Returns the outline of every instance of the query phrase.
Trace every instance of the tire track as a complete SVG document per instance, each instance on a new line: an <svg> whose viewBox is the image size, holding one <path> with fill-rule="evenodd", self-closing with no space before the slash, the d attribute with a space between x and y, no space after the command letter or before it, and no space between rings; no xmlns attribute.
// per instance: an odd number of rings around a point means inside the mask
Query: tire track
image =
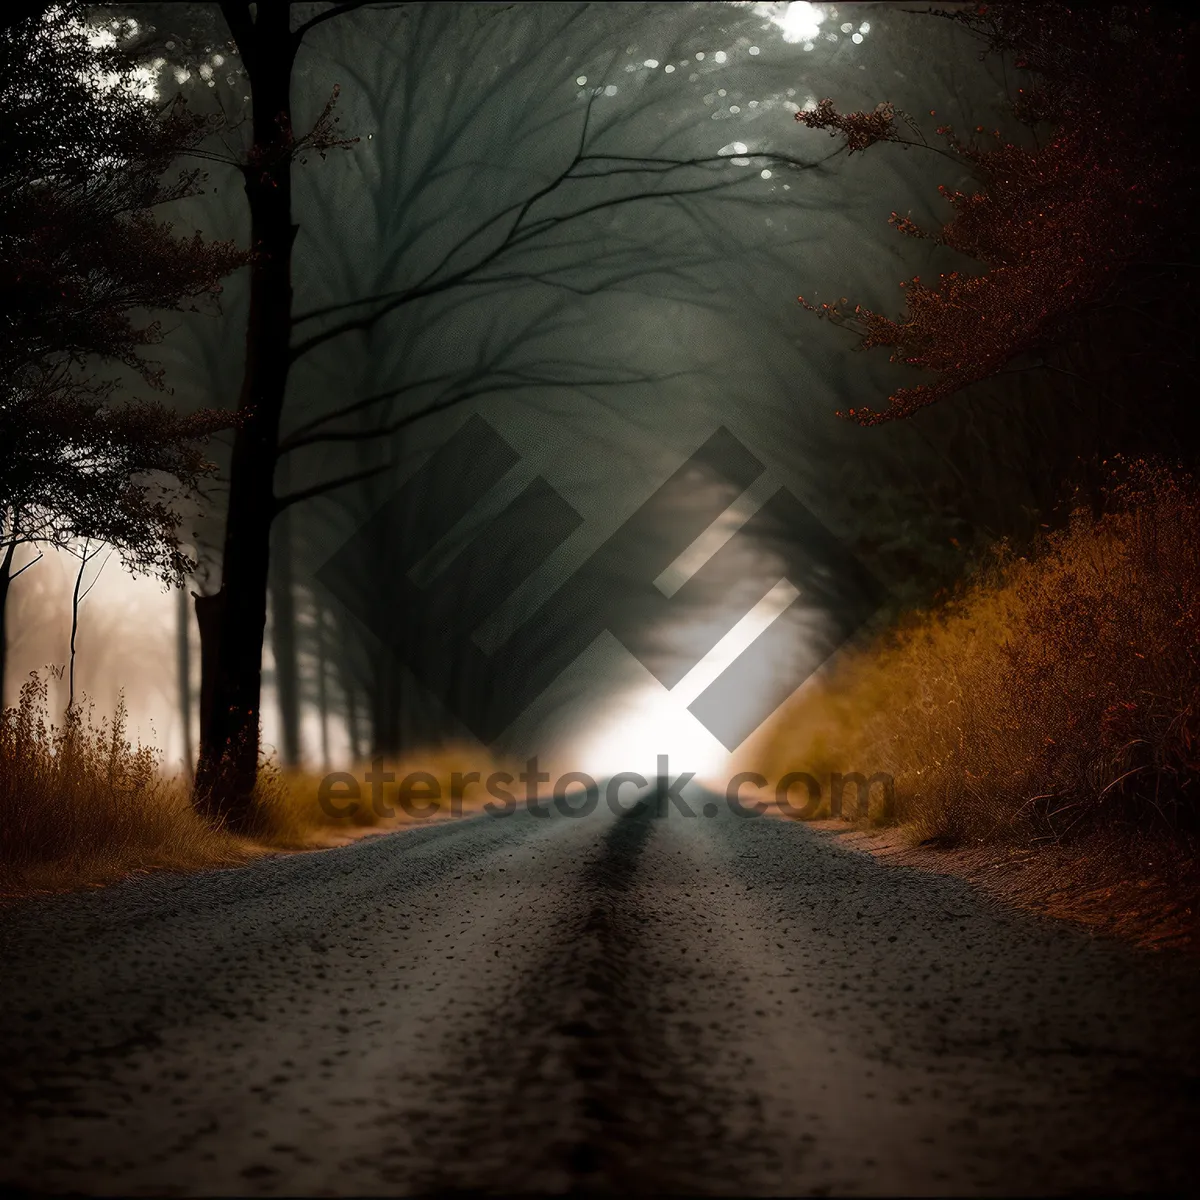
<svg viewBox="0 0 1200 1200"><path fill-rule="evenodd" d="M4 992L0 1005L0 1181L44 1191L225 1195L474 1193L931 1194L1192 1191L1200 984L1192 967L1166 954L1158 961L984 904L966 886L846 853L801 826L765 819L684 819L651 793L630 814L480 820L228 872L148 881L6 911Z"/></svg>
<svg viewBox="0 0 1200 1200"><path fill-rule="evenodd" d="M681 1015L677 996L664 992L688 972L681 959L690 948L683 942L665 948L668 955L678 950L681 960L663 974L664 879L658 870L646 871L646 852L665 823L652 795L612 823L580 871L578 889L561 915L561 938L541 951L509 1019L499 1021L486 1045L471 1048L470 1061L504 1061L510 1072L506 1095L494 1097L489 1151L482 1150L477 1127L449 1160L470 1167L450 1167L420 1180L428 1190L592 1193L735 1192L745 1187L747 1163L772 1157L754 1100L713 1091L705 1069L728 1052L725 1028L705 1029Z"/></svg>

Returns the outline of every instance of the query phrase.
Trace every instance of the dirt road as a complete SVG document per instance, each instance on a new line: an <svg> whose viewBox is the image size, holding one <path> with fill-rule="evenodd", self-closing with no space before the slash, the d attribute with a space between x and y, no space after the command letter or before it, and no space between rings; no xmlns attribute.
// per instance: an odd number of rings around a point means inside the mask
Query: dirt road
<svg viewBox="0 0 1200 1200"><path fill-rule="evenodd" d="M0 1182L46 1191L193 1193L391 1193L438 1189L836 1193L976 1193L1188 1189L1195 1177L1191 1144L1199 1115L1200 979L1194 967L1093 940L1076 930L1002 911L957 880L880 864L800 825L766 817L615 816L603 805L590 817L482 816L230 871L151 877L87 894L23 901L1 912L3 977L0 1012Z"/></svg>

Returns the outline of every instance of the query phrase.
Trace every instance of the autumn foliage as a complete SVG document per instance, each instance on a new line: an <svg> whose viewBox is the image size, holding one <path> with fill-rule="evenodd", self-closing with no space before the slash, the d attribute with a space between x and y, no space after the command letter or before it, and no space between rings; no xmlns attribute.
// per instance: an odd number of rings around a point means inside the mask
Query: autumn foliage
<svg viewBox="0 0 1200 1200"><path fill-rule="evenodd" d="M316 773L284 772L267 762L257 781L253 825L240 835L201 816L192 802L190 781L167 773L156 750L131 741L123 702L112 715L99 719L86 700L55 717L52 711L48 678L34 674L23 683L17 702L0 712L0 897L102 883L153 870L187 870L240 865L273 851L340 844L363 835L476 813L493 798L479 785L469 786L460 804L452 803L457 780L473 771L485 777L497 769L521 769L470 746L447 746L387 765L397 780L419 769L436 779L443 800L426 818L410 814L398 802L395 784L385 789L377 809L369 786L363 786L359 800L321 805L322 777ZM362 780L370 765L348 763Z"/></svg>
<svg viewBox="0 0 1200 1200"><path fill-rule="evenodd" d="M1102 516L1078 508L1067 527L1047 534L1039 549L1019 557L1001 547L993 566L946 606L916 614L862 653L847 655L821 688L799 694L781 714L776 750L790 764L800 762L817 774L850 769L891 774L895 781L895 816L920 837L954 842L1062 840L1097 831L1165 836L1183 844L1200 833L1200 487L1193 476L1139 460L1114 473Z"/></svg>
<svg viewBox="0 0 1200 1200"><path fill-rule="evenodd" d="M36 676L25 681L18 703L0 712L0 895L105 882L151 868L186 869L239 864L262 852L262 848L210 826L196 813L184 782L164 776L154 751L130 742L123 705L108 719L96 720L89 706L72 706L56 721L50 717L47 680Z"/></svg>
<svg viewBox="0 0 1200 1200"><path fill-rule="evenodd" d="M940 188L955 213L938 231L926 231L896 212L890 222L904 234L933 240L983 264L982 273L945 272L935 282L907 281L905 310L897 320L867 308L800 302L810 311L848 325L860 335L862 348L890 347L892 360L932 373L933 380L897 390L884 409L856 408L845 414L866 426L906 416L994 373L1018 356L1043 349L1061 335L1068 320L1107 296L1127 266L1183 230L1196 184L1189 117L1194 111L1196 31L1165 6L1080 6L1061 4L1001 3L954 15L994 50L1008 54L1029 76L1012 104L1013 117L1032 132L1021 144L978 126L970 138L943 124L936 131L950 155L969 168L980 186L969 193ZM842 137L851 154L881 142L930 147L914 121L885 103L870 112L840 113L829 99L795 117L806 126ZM1114 98L1128 86L1129 98Z"/></svg>

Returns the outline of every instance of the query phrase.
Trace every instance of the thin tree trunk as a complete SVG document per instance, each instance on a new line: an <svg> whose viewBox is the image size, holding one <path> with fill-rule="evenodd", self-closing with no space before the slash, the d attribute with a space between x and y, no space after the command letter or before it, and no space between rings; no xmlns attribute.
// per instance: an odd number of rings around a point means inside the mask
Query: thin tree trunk
<svg viewBox="0 0 1200 1200"><path fill-rule="evenodd" d="M361 739L356 688L348 673L343 670L342 677L342 682L347 721L347 730L348 734L351 765L355 764L361 760Z"/></svg>
<svg viewBox="0 0 1200 1200"><path fill-rule="evenodd" d="M80 558L80 565L77 574L72 596L69 666L69 691L68 710L74 709L76 645L80 599L80 590L84 573L89 560L88 553L88 544L85 540L83 553Z"/></svg>
<svg viewBox="0 0 1200 1200"><path fill-rule="evenodd" d="M196 777L195 796L201 809L237 828L250 823L259 754L262 656L266 618L271 525L276 513L274 474L278 456L279 423L289 373L292 294L291 259L296 230L291 218L291 140L290 76L298 41L290 31L290 6L283 0L260 0L255 6L230 1L221 5L247 71L253 98L253 147L242 170L250 210L252 251L245 370L230 470L230 487L223 551L220 626L210 704Z"/></svg>
<svg viewBox="0 0 1200 1200"><path fill-rule="evenodd" d="M318 656L318 700L322 765L324 770L328 771L330 767L328 717L326 629L325 611L319 600L315 601L315 610Z"/></svg>
<svg viewBox="0 0 1200 1200"><path fill-rule="evenodd" d="M200 644L200 661L201 675L199 715L201 754L203 747L211 743L213 736L210 724L217 673L218 651L221 629L221 614L224 598L222 591L212 595L193 594Z"/></svg>
<svg viewBox="0 0 1200 1200"><path fill-rule="evenodd" d="M369 684L372 724L372 755L394 756L399 753L401 742L401 720L399 688L396 672L376 664Z"/></svg>
<svg viewBox="0 0 1200 1200"><path fill-rule="evenodd" d="M184 770L190 773L194 767L194 752L191 727L191 707L192 703L190 637L190 613L186 588L180 588L177 593L176 619L177 625L177 667L179 712L182 732L182 755Z"/></svg>
<svg viewBox="0 0 1200 1200"><path fill-rule="evenodd" d="M334 644L333 658L343 700L349 746L350 764L357 764L363 755L362 732L357 682L351 668L348 647L336 645L341 633L338 622L333 613L329 613L329 628Z"/></svg>
<svg viewBox="0 0 1200 1200"><path fill-rule="evenodd" d="M99 555L103 548L102 543L94 550L90 550L90 539L85 539L83 549L80 555L80 565L75 582L72 599L72 615L70 639L69 680L69 691L68 712L75 708L75 676L76 648L79 614L81 603L95 586L112 552L104 559L90 584L81 591L81 587L88 564Z"/></svg>
<svg viewBox="0 0 1200 1200"><path fill-rule="evenodd" d="M7 634L6 619L8 598L13 577L11 570L17 543L13 540L9 542L0 565L0 710L4 705L6 692L8 639Z"/></svg>
<svg viewBox="0 0 1200 1200"><path fill-rule="evenodd" d="M301 761L300 707L297 664L297 639L290 514L284 509L276 519L272 535L271 582L271 617L272 647L275 663L275 681L281 729L280 750L283 766L297 768ZM286 456L279 466L280 487L287 491L289 477Z"/></svg>

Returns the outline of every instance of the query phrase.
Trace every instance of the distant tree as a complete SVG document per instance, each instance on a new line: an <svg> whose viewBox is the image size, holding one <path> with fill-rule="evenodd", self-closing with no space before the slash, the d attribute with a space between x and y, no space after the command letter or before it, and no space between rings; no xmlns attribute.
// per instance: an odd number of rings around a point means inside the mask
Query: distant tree
<svg viewBox="0 0 1200 1200"><path fill-rule="evenodd" d="M109 544L131 569L180 584L191 566L179 539L180 501L210 470L201 445L213 430L230 425L229 415L207 411L182 416L157 401L124 397L116 380L96 377L97 359L116 365L150 389L163 389L162 373L141 354L162 336L158 320L134 316L139 310L179 310L196 299L216 297L221 279L246 257L232 244L178 237L154 210L198 190L200 173L167 174L177 154L199 144L207 124L175 102L162 109L143 95L134 63L122 49L121 29L98 23L80 5L28 6L0 24L0 310L4 314L0 359L0 633L19 549L23 545L65 546L81 538ZM0 685L3 680L5 639L0 635Z"/></svg>
<svg viewBox="0 0 1200 1200"><path fill-rule="evenodd" d="M896 390L882 410L860 406L845 414L865 426L905 417L999 371L1017 357L1053 346L1077 316L1112 298L1131 266L1173 269L1178 263L1153 262L1157 248L1171 247L1168 258L1186 258L1179 241L1190 237L1197 178L1193 151L1198 27L1181 6L1077 5L1011 2L940 14L965 25L992 51L1010 54L1017 68L1031 73L1011 104L1014 117L1031 132L1023 145L976 126L977 140L960 137L947 125L936 128L945 145L928 142L915 121L883 102L873 111L842 113L827 98L795 119L843 138L851 154L881 142L934 149L969 168L981 185L975 192L939 189L956 211L938 232L926 232L907 217L893 212L890 222L904 234L929 239L984 264L983 272L949 271L932 285L915 276L905 287L906 308L897 320L859 305L800 302L810 311L844 324L859 335L862 349L890 346L893 360L931 373L934 380ZM1137 288L1151 293L1158 284L1139 277Z"/></svg>
<svg viewBox="0 0 1200 1200"><path fill-rule="evenodd" d="M348 2L293 7L282 0L228 0L219 6L244 67L251 144L239 163L250 213L252 260L241 417L230 458L228 499L219 593L197 602L202 644L201 742L195 793L200 806L238 826L251 818L258 765L263 651L271 576L272 528L289 507L393 471L392 448L401 431L432 415L515 383L509 369L484 370L472 354L462 368L425 375L414 368L401 382L341 401L347 389L340 384L325 411L296 420L291 381L324 347L352 347L386 331L394 348L417 349L395 330L424 310L518 283L592 294L650 273L644 241L611 235L598 242L595 220L617 208L652 201L682 210L701 196L725 195L758 176L730 168L751 158L715 153L666 154L661 128L652 129L648 153L614 153L592 118L593 105L542 110L548 71L575 74L563 58L562 37L587 34L599 6L371 5ZM383 89L399 124L380 133L405 152L394 155L393 190L357 186L341 213L342 240L335 246L342 261L363 201L390 200L391 212L379 214L389 236L379 250L377 284L304 308L294 305L294 265L313 257L293 212L294 164L350 140L339 138L332 98L309 120L296 119L303 94L292 85L313 67L314 45L338 37L338 28L354 30L344 68L351 75L384 65ZM524 37L487 80L521 74L526 91L504 112L464 84L464 76L515 27ZM327 465L321 480L280 493L277 471L282 456L303 451L325 461L338 446L363 447L370 457L360 466ZM513 171L524 149L548 131L558 131L561 151L552 173ZM424 120L411 112L423 66L431 78L446 78L446 97ZM756 152L752 157L761 168L808 169L814 165L785 154ZM564 381L556 363L523 372L527 387ZM505 146L508 176L478 161L489 142ZM401 17L383 36L359 18L380 21L387 12ZM520 140L478 140L491 123ZM465 194L482 195L488 209L477 213L465 204ZM607 24L587 53L594 55L612 34ZM290 657L287 629L280 627L280 657ZM344 377L360 356L343 349ZM319 265L337 283L341 263ZM365 153L361 169L384 170ZM276 617L287 621L287 603L277 605ZM646 95L643 110L655 112L654 96Z"/></svg>

